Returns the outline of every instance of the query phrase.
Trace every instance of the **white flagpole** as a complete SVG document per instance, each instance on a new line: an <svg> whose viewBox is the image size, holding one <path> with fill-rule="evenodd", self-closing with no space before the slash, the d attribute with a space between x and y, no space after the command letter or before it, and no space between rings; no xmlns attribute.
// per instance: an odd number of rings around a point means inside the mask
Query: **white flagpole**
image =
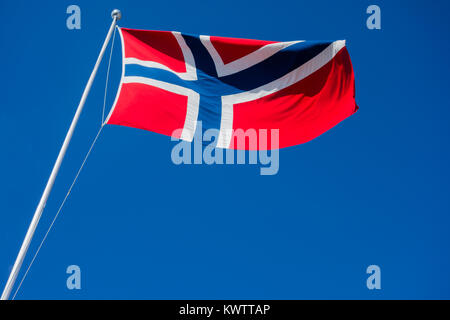
<svg viewBox="0 0 450 320"><path fill-rule="evenodd" d="M44 191L35 212L13 267L1 297L1 300L5 300L9 299L10 294L13 288L33 236L40 219L50 193L57 175L76 126L95 77L101 61L110 39L116 25L117 21L121 19L121 12L115 8L111 14L113 20L94 67L83 93L79 104L58 156L51 173Z"/></svg>

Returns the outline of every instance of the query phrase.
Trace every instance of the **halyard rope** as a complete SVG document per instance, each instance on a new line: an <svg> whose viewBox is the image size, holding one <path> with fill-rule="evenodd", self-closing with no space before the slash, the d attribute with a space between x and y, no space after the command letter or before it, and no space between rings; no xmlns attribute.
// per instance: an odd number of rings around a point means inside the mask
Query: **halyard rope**
<svg viewBox="0 0 450 320"><path fill-rule="evenodd" d="M57 212L44 237L43 238L36 252L20 282L13 296L12 300L14 300L21 286L27 275L37 256L47 237L52 228L62 209L72 190L91 152L104 126L101 126L94 140L93 141L89 150L85 157L83 162L76 175L68 191Z"/></svg>
<svg viewBox="0 0 450 320"><path fill-rule="evenodd" d="M57 212L45 234L40 244L29 265L20 282L12 298L14 300L21 287L42 247L47 238L47 237L66 202L86 162L100 134L104 126L104 118L106 102L107 94L107 90L109 78L111 59L113 50L116 31L115 29L112 42L110 55L108 64L106 80L105 87L104 100L102 112L102 123L88 151L74 179L59 208Z"/></svg>
<svg viewBox="0 0 450 320"><path fill-rule="evenodd" d="M116 32L117 28L114 29L114 30L112 42L111 47L110 55L108 65L106 80L105 85L104 99L102 111L102 121L101 123L103 127L103 125L105 120L104 118L105 114L105 110L107 94L107 90L108 86L110 69L111 61L114 45Z"/></svg>

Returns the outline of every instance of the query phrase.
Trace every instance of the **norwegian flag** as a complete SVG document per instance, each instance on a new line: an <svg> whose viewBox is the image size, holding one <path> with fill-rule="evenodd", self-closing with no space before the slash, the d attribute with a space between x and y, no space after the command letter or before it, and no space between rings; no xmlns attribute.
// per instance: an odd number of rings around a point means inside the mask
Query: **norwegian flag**
<svg viewBox="0 0 450 320"><path fill-rule="evenodd" d="M354 77L352 66L344 41L304 41L278 42L182 34L178 32L150 31L119 28L122 43L123 67L119 90L106 123L144 129L191 142L197 130L218 129L216 147L239 149L262 149L249 144L239 145L234 140L237 131L279 129L279 149L307 142L315 138L356 112L358 108L355 102Z"/></svg>

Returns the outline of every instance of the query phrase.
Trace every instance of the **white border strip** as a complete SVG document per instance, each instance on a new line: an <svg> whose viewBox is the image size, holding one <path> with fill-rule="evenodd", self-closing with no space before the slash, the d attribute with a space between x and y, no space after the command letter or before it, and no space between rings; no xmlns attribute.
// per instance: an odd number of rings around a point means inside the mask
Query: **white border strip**
<svg viewBox="0 0 450 320"><path fill-rule="evenodd" d="M183 56L185 61L186 72L176 72L164 65L160 63L153 61L147 61L138 59L133 57L125 58L124 61L125 64L133 64L140 65L145 67L165 70L173 73L183 80L197 80L197 75L195 61L192 52L186 43L183 37L180 32L173 31L172 33L176 39L182 51Z"/></svg>
<svg viewBox="0 0 450 320"><path fill-rule="evenodd" d="M294 44L299 43L304 41L281 42L268 44L243 57L226 64L224 64L221 58L211 41L210 36L201 35L200 38L201 41L211 56L214 62L218 76L221 77L233 74L241 71L259 63L263 61L272 56L278 52Z"/></svg>
<svg viewBox="0 0 450 320"><path fill-rule="evenodd" d="M186 43L184 37L180 34L182 33L178 32L172 31L172 33L175 37L177 39L178 43L179 44L183 54L186 66L186 72L188 76L189 74L190 79L184 79L187 80L197 80L197 74L195 60L193 56L192 52L188 45Z"/></svg>
<svg viewBox="0 0 450 320"><path fill-rule="evenodd" d="M231 142L233 131L233 109L235 104L247 102L255 100L279 91L297 82L302 80L318 70L331 61L340 50L345 47L345 40L340 40L332 43L318 55L301 66L282 77L258 88L249 91L222 97L222 115L217 147L224 148L228 148Z"/></svg>

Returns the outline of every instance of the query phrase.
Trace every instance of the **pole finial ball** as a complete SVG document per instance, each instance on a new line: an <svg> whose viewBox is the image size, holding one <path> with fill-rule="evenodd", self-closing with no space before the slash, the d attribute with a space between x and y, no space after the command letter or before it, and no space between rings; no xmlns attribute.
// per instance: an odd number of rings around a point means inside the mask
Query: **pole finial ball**
<svg viewBox="0 0 450 320"><path fill-rule="evenodd" d="M116 17L117 20L120 20L122 17L121 11L117 9L114 9L111 14L112 19L113 18Z"/></svg>

